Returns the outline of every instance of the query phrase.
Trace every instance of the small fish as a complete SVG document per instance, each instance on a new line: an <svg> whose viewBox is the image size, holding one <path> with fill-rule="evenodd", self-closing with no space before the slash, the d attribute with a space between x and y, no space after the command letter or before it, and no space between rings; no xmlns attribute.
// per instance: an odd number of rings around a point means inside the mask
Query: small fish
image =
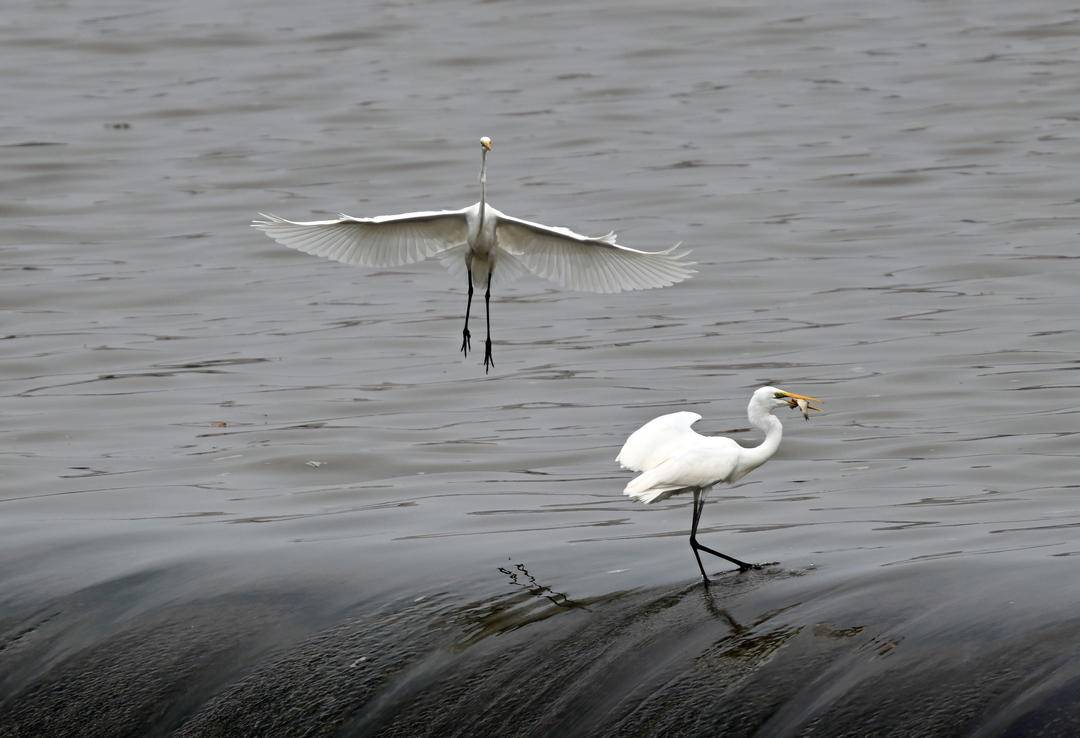
<svg viewBox="0 0 1080 738"><path fill-rule="evenodd" d="M820 408L815 407L809 404L811 402L807 399L799 398L791 398L789 401L789 406L793 409L798 408L803 415L805 420L809 421L809 412L811 410L820 412Z"/></svg>

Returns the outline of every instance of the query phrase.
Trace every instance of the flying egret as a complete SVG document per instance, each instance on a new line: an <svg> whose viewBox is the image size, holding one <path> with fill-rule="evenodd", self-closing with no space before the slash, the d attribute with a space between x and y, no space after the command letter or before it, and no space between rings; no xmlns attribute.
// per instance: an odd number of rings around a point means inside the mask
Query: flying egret
<svg viewBox="0 0 1080 738"><path fill-rule="evenodd" d="M742 561L699 544L696 536L707 493L712 486L721 482L733 483L768 461L779 448L783 431L781 422L772 413L781 407L797 408L808 421L810 410L821 410L810 404L815 398L767 386L755 390L748 405L747 414L750 424L765 433L765 438L758 446L746 448L729 438L703 436L690 429L702 416L696 413L683 411L664 415L650 421L630 435L616 459L622 468L642 472L625 486L624 494L639 502L650 504L687 491L693 492L694 502L690 543L705 583L709 582L698 551L705 551L735 564L743 571L763 566Z"/></svg>
<svg viewBox="0 0 1080 738"><path fill-rule="evenodd" d="M484 361L485 373L493 366L490 331L490 296L493 273L499 272L499 281L511 282L525 270L572 290L602 293L664 287L683 281L696 272L685 258L690 251L679 251L679 244L660 252L641 251L617 244L614 231L599 237L586 237L566 228L548 226L512 217L486 204L486 156L492 148L492 139L481 137L480 202L459 210L429 211L361 218L344 215L330 221L293 221L263 213L251 224L284 246L348 264L375 267L400 266L436 256L451 273L467 278L468 298L461 351L467 356L472 344L468 324L474 287L486 286L487 332Z"/></svg>

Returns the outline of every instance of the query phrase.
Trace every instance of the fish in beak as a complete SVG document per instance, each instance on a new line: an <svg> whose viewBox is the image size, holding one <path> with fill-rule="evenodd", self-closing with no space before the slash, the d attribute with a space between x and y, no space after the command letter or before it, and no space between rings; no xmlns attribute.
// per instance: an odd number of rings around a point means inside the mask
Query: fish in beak
<svg viewBox="0 0 1080 738"><path fill-rule="evenodd" d="M810 404L812 402L820 402L818 398L787 392L783 393L787 397L789 407L793 409L799 409L805 420L809 420L810 415L810 411L816 411L820 413L821 409Z"/></svg>

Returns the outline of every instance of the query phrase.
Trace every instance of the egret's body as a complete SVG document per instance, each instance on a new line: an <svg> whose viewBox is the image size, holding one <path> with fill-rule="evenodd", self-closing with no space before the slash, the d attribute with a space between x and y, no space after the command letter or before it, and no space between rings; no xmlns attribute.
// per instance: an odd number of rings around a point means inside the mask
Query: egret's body
<svg viewBox="0 0 1080 738"><path fill-rule="evenodd" d="M471 346L468 324L474 287L484 287L488 327L484 362L486 370L493 366L490 335L490 293L493 276L506 283L527 271L572 290L604 293L669 286L684 280L696 272L686 260L687 251L678 252L678 244L665 251L648 252L617 245L614 232L600 237L587 237L566 228L547 226L506 215L486 203L486 156L492 145L490 138L482 138L481 201L460 210L429 211L365 218L342 215L332 220L299 222L265 214L251 224L284 246L349 264L376 267L400 266L436 256L451 273L465 272L468 288L468 299L461 351L467 355Z"/></svg>
<svg viewBox="0 0 1080 738"><path fill-rule="evenodd" d="M690 544L704 579L708 582L699 552L703 550L730 561L744 571L756 566L715 551L698 543L696 535L707 492L714 484L735 482L769 460L779 448L783 432L782 424L772 413L780 407L800 408L805 418L809 417L808 411L818 409L808 404L816 399L769 387L762 387L753 393L747 409L749 423L765 433L764 441L754 447L744 447L730 438L702 436L690 427L701 418L700 414L683 411L656 417L630 435L616 459L621 467L642 473L625 485L624 494L639 502L650 504L684 492L693 492L694 505Z"/></svg>

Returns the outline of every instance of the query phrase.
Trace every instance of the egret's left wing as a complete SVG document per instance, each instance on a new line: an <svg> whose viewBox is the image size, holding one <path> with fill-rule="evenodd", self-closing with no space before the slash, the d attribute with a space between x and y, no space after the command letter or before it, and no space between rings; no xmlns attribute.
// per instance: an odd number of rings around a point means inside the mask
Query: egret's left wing
<svg viewBox="0 0 1080 738"><path fill-rule="evenodd" d="M333 220L296 222L273 215L260 213L263 219L253 221L252 226L263 231L278 243L300 251L353 265L373 267L393 267L420 261L466 241L467 236L466 209L450 211L429 211L365 218L356 218L345 215Z"/></svg>
<svg viewBox="0 0 1080 738"><path fill-rule="evenodd" d="M630 435L616 458L616 462L623 468L635 471L646 471L656 467L681 451L693 446L703 438L690 427L702 418L700 414L687 411L679 411L654 418Z"/></svg>
<svg viewBox="0 0 1080 738"><path fill-rule="evenodd" d="M661 252L646 252L618 245L613 232L601 237L588 237L562 227L552 227L500 214L495 228L499 247L514 255L531 273L573 290L603 293L663 287L683 281L697 272L685 258L690 251L679 250L679 244Z"/></svg>

